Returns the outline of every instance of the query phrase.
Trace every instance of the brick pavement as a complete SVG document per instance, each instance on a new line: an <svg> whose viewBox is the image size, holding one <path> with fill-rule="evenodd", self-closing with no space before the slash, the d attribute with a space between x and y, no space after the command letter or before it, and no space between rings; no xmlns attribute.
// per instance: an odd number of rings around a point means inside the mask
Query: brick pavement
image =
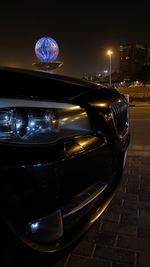
<svg viewBox="0 0 150 267"><path fill-rule="evenodd" d="M150 176L150 157L129 156L126 165L122 182L114 199L105 212L101 217L89 231L81 240L76 247L72 250L70 254L55 264L56 267L85 267L150 267Z"/></svg>

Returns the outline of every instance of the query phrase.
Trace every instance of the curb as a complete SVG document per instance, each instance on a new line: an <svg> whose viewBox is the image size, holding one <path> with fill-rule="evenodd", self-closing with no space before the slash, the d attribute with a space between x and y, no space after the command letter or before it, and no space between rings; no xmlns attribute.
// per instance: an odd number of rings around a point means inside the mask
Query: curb
<svg viewBox="0 0 150 267"><path fill-rule="evenodd" d="M150 157L150 151L128 151L128 156L137 156L146 157Z"/></svg>
<svg viewBox="0 0 150 267"><path fill-rule="evenodd" d="M138 103L130 104L129 102L129 107L150 107L150 103Z"/></svg>

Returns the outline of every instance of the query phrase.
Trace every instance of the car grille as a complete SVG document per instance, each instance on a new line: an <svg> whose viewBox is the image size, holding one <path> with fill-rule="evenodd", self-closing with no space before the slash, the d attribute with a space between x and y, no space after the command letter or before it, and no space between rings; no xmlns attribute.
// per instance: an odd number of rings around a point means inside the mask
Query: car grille
<svg viewBox="0 0 150 267"><path fill-rule="evenodd" d="M124 102L119 102L115 104L114 104L111 106L111 110L113 114L114 121L118 134L123 136L126 132L128 127L128 104Z"/></svg>

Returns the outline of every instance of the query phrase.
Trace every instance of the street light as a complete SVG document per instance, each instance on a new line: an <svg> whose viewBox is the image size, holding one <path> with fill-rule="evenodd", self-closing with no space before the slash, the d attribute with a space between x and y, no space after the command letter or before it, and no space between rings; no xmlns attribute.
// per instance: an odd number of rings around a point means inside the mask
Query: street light
<svg viewBox="0 0 150 267"><path fill-rule="evenodd" d="M107 53L107 54L109 57L109 69L110 73L109 78L109 85L111 88L111 59L113 52L112 50L108 50Z"/></svg>

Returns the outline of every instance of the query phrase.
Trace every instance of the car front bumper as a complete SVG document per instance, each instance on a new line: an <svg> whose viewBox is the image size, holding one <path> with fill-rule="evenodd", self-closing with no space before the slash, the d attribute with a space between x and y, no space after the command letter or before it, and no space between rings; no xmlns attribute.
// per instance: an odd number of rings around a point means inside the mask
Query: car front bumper
<svg viewBox="0 0 150 267"><path fill-rule="evenodd" d="M60 188L60 180L56 182L56 177L58 180L58 172L53 181L48 185L44 184L44 192L43 187L34 194L33 192L24 192L23 196L19 199L18 195L13 192L12 199L10 198L11 194L7 200L7 205L3 205L7 208L2 213L5 220L10 227L17 235L21 239L30 247L38 251L49 252L59 251L67 246L80 237L83 233L87 231L91 225L95 222L109 204L114 195L117 186L121 179L124 161L125 159L125 153L123 150L118 156L118 165L114 171L107 174L101 174L99 172L97 177L93 176L92 179L85 183L81 183L80 168L75 173L77 185L82 184L80 189L77 193L74 183L72 187L68 182L72 177L70 176L73 171L68 175L66 171L64 162L61 171L63 170L64 184L62 181L62 185ZM22 172L18 172L18 169L22 170L22 166L18 167L16 173L18 178L23 179L27 177L32 180L33 174L36 187L38 182L43 182L42 178L45 174L50 173L54 168L54 164L48 164L41 166L31 165L27 167L23 166L24 177L18 176ZM106 162L112 158L111 151L107 143L101 148L99 148L99 152L97 155L97 149L91 152L90 161L95 156L95 162L98 155L101 162L101 157L102 155L106 165ZM74 162L74 171L80 157L81 163L86 155L82 155L77 159L73 158L69 160ZM67 188L68 183L70 187L70 195L66 195L68 187ZM88 168L87 160L86 158L87 169L85 172L85 176L89 177L87 172ZM7 174L7 179L12 171L11 167ZM28 180L22 184L26 184L30 181ZM29 199L29 193L33 196ZM65 196L65 199L62 195L62 191Z"/></svg>
<svg viewBox="0 0 150 267"><path fill-rule="evenodd" d="M129 144L130 136L128 128L123 136L119 135L114 125L114 120L111 112L109 111L104 115L99 113L92 114L92 118L98 118L93 123L97 129L90 134L76 137L61 141L53 145L33 147L1 144L0 147L3 158L0 164L1 174L1 187L0 191L1 205L1 215L13 231L29 246L38 251L52 252L61 250L82 235L101 214L110 202L118 184L121 179L122 173L126 158L126 152Z"/></svg>

